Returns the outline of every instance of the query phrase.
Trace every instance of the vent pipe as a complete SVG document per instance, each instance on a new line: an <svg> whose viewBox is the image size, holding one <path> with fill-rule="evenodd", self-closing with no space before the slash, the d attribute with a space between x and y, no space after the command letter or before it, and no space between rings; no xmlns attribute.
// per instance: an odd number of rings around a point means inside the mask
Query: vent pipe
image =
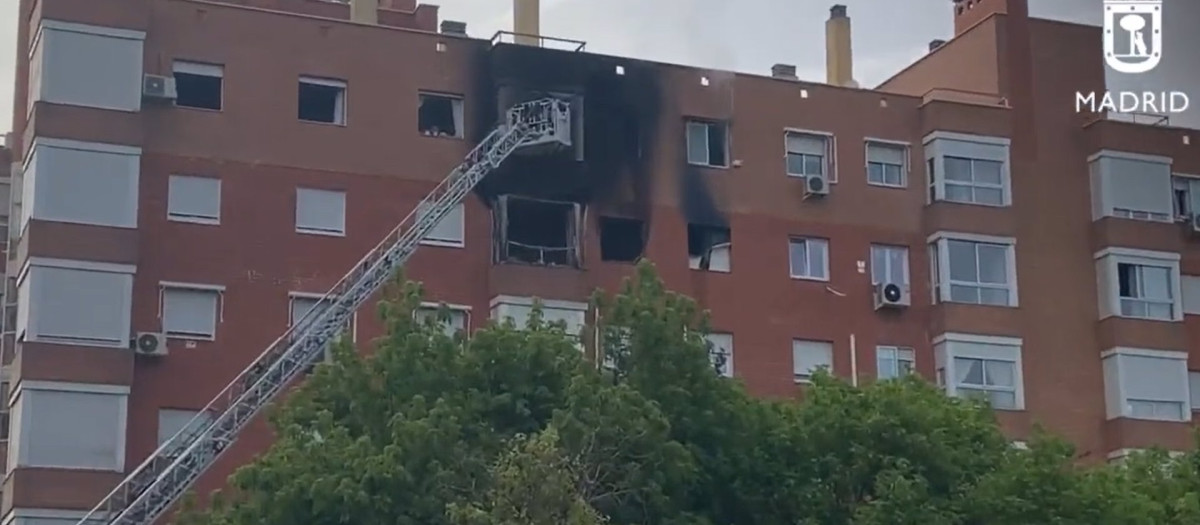
<svg viewBox="0 0 1200 525"><path fill-rule="evenodd" d="M516 35L514 39L517 44L536 46L540 46L540 0L513 0L513 18L514 22L513 31Z"/></svg>
<svg viewBox="0 0 1200 525"><path fill-rule="evenodd" d="M350 19L354 22L376 25L378 24L378 16L379 0L349 0L350 6Z"/></svg>
<svg viewBox="0 0 1200 525"><path fill-rule="evenodd" d="M831 7L830 16L826 23L826 49L827 83L833 85L845 87L857 87L857 83L853 79L853 66L851 32L851 24L845 5L838 4Z"/></svg>

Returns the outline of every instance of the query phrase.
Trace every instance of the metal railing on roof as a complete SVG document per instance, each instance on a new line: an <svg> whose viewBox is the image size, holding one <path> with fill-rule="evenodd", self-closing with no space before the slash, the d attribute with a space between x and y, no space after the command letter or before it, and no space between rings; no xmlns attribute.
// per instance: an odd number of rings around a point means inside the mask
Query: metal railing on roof
<svg viewBox="0 0 1200 525"><path fill-rule="evenodd" d="M998 94L947 88L933 88L922 95L922 105L935 101L951 102L1007 108L1011 107L1008 100L1004 97Z"/></svg>
<svg viewBox="0 0 1200 525"><path fill-rule="evenodd" d="M529 45L536 47L576 52L583 51L586 45L585 41L519 33L508 31L498 31L491 39L491 45L495 46L499 44L516 44Z"/></svg>

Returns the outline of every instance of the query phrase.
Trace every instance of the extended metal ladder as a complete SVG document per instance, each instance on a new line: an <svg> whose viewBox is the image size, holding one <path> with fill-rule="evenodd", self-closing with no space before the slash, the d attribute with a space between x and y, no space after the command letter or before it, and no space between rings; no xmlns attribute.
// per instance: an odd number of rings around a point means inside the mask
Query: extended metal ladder
<svg viewBox="0 0 1200 525"><path fill-rule="evenodd" d="M416 250L420 242L485 176L519 148L547 144L571 145L570 104L559 99L549 98L519 104L508 110L505 119L466 156L463 163L453 170L416 208L330 290L319 303L272 344L211 401L186 427L157 449L110 492L78 525L148 525L169 509L210 465L232 444L246 424L288 384L323 357L326 347L341 333L352 314L392 276Z"/></svg>

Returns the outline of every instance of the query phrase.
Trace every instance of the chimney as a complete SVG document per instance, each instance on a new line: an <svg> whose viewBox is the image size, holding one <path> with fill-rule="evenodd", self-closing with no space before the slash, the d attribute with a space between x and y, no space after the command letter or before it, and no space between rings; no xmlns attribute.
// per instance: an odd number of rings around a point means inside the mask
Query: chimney
<svg viewBox="0 0 1200 525"><path fill-rule="evenodd" d="M853 66L851 36L851 25L846 6L838 4L833 6L830 11L830 17L826 23L826 49L827 83L833 85L845 87L857 87L857 83L853 79Z"/></svg>
<svg viewBox="0 0 1200 525"><path fill-rule="evenodd" d="M350 6L350 17L351 21L361 23L376 25L378 24L378 16L379 0L349 0Z"/></svg>
<svg viewBox="0 0 1200 525"><path fill-rule="evenodd" d="M771 69L772 77L780 79L798 80L796 73L796 66L787 64L774 64Z"/></svg>
<svg viewBox="0 0 1200 525"><path fill-rule="evenodd" d="M440 25L440 31L442 34L465 37L468 36L466 30L466 23L464 22L448 20L443 20Z"/></svg>
<svg viewBox="0 0 1200 525"><path fill-rule="evenodd" d="M930 42L927 49L931 52L941 47L946 44L946 40L936 39Z"/></svg>
<svg viewBox="0 0 1200 525"><path fill-rule="evenodd" d="M539 46L540 24L540 0L513 0L513 17L514 21L513 32L516 33L514 39L517 44Z"/></svg>

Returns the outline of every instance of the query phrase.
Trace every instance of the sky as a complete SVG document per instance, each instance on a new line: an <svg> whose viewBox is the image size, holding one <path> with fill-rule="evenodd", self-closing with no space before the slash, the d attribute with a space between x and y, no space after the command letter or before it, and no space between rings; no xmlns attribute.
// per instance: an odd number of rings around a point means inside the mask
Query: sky
<svg viewBox="0 0 1200 525"><path fill-rule="evenodd" d="M950 39L953 35L952 0L603 0L542 0L542 34L585 41L591 52L703 67L766 74L774 63L795 64L801 80L824 81L824 23L834 2L846 5L852 21L855 79L864 87L874 86L927 52L929 40ZM1110 89L1182 89L1192 95L1192 109L1171 123L1200 128L1200 54L1170 51L1200 48L1200 0L1163 0L1167 19L1164 29L1164 62L1155 71L1137 77L1110 72ZM441 18L466 22L470 35L483 38L511 27L511 0L426 0L441 7ZM11 128L12 94L16 39L17 0L0 0L0 131ZM1029 0L1032 16L1101 26L1103 0Z"/></svg>

